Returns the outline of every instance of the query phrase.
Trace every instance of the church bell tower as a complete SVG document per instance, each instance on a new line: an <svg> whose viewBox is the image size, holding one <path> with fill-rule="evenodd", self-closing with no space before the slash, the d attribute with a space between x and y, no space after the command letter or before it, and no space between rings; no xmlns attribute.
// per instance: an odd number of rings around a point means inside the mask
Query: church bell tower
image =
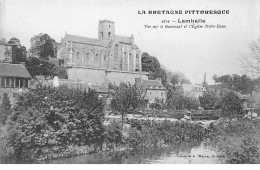
<svg viewBox="0 0 260 170"><path fill-rule="evenodd" d="M106 20L101 20L99 21L98 30L98 38L104 40L111 40L115 39L115 26L114 21Z"/></svg>

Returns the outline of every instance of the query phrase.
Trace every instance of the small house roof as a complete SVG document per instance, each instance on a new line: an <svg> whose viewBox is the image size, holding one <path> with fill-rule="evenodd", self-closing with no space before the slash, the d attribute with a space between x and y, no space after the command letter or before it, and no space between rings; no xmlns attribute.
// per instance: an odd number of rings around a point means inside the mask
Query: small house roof
<svg viewBox="0 0 260 170"><path fill-rule="evenodd" d="M163 85L159 80L142 80L142 84L145 89L157 89L157 87L161 87L161 90L166 90L166 89Z"/></svg>
<svg viewBox="0 0 260 170"><path fill-rule="evenodd" d="M4 63L0 63L0 76L13 77L30 78L31 78L31 76L25 67L21 64L14 64Z"/></svg>

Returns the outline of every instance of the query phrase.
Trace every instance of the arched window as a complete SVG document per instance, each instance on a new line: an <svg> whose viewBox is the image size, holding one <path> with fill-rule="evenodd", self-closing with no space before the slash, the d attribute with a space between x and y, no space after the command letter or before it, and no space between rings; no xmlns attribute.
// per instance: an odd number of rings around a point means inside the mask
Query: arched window
<svg viewBox="0 0 260 170"><path fill-rule="evenodd" d="M98 66L99 64L99 55L97 53L94 58L94 66Z"/></svg>
<svg viewBox="0 0 260 170"><path fill-rule="evenodd" d="M85 60L84 53L86 52L82 51L81 58L81 65L84 66L85 65L84 62L85 64Z"/></svg>
<svg viewBox="0 0 260 170"><path fill-rule="evenodd" d="M129 71L133 71L133 57L131 53L129 53Z"/></svg>
<svg viewBox="0 0 260 170"><path fill-rule="evenodd" d="M137 53L136 56L136 64L135 62L136 66L136 70L134 71L139 71L139 57Z"/></svg>
<svg viewBox="0 0 260 170"><path fill-rule="evenodd" d="M103 38L103 32L101 32L101 38Z"/></svg>
<svg viewBox="0 0 260 170"><path fill-rule="evenodd" d="M90 60L89 57L89 53L86 54L85 65L88 65Z"/></svg>
<svg viewBox="0 0 260 170"><path fill-rule="evenodd" d="M111 32L108 32L108 38L110 38L111 34Z"/></svg>
<svg viewBox="0 0 260 170"><path fill-rule="evenodd" d="M116 44L114 48L114 59L117 60L118 60L118 53L119 55L118 45Z"/></svg>
<svg viewBox="0 0 260 170"><path fill-rule="evenodd" d="M126 52L124 52L124 58L123 56L124 62L123 60L124 66L124 70L127 70L128 66L127 59L128 61L127 57L128 57Z"/></svg>

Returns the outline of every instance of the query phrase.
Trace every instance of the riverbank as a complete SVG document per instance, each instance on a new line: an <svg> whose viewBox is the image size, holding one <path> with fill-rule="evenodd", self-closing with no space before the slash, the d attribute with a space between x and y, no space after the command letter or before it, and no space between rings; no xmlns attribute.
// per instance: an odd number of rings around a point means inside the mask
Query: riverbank
<svg viewBox="0 0 260 170"><path fill-rule="evenodd" d="M50 164L177 164L210 164L216 164L223 163L222 155L218 155L215 148L214 142L208 138L206 138L201 141L196 139L188 142L183 142L175 143L171 145L160 148L152 148L144 150L137 150L107 153L105 152L79 156L68 158L64 158L53 160L48 160L43 163Z"/></svg>
<svg viewBox="0 0 260 170"><path fill-rule="evenodd" d="M246 120L236 121L238 120L232 121L225 121L221 122L214 127L214 133L211 134L217 139L217 147L220 152L226 157L226 163L233 164L260 164L260 119L255 120Z"/></svg>
<svg viewBox="0 0 260 170"><path fill-rule="evenodd" d="M22 161L27 161L29 163L35 163L44 161L48 160L52 160L69 157L73 157L81 155L87 155L93 153L109 153L138 151L142 151L153 148L163 148L168 146L174 143L185 141L185 142L189 141L193 139L200 139L203 137L203 133L204 129L200 125L183 122L170 122L172 121L157 122L145 121L141 122L133 120L131 123L131 127L122 131L120 122L112 121L108 126L104 127L105 129L103 134L104 142L98 142L89 146L70 145L61 147L57 146L54 146L50 148L46 147L43 147L38 157L33 157L30 159L24 160ZM16 159L14 155L5 155L9 159ZM5 149L10 149L7 145ZM18 158L18 162L22 160Z"/></svg>

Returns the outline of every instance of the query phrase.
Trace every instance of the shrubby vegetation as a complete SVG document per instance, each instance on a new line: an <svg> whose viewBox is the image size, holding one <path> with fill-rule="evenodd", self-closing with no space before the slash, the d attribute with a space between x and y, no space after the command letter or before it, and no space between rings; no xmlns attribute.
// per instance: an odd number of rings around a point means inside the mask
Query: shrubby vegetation
<svg viewBox="0 0 260 170"><path fill-rule="evenodd" d="M3 93L3 96L2 101L0 105L0 126L3 125L7 124L6 123L6 121L8 117L11 113L11 106L9 98L7 93Z"/></svg>
<svg viewBox="0 0 260 170"><path fill-rule="evenodd" d="M7 139L8 146L12 147L17 158L22 159L36 159L43 158L47 155L62 153L66 153L71 151L71 147L88 146L101 147L104 140L104 128L102 124L103 120L103 103L92 90L87 93L77 89L71 89L65 86L58 88L40 87L33 89L19 97L15 108L7 124L7 129L9 133Z"/></svg>
<svg viewBox="0 0 260 170"><path fill-rule="evenodd" d="M172 94L168 94L171 92L168 92L167 97L167 105L169 109L178 110L182 110L187 109L189 110L194 109L198 109L199 105L199 101L197 99L193 98L187 96L182 93Z"/></svg>
<svg viewBox="0 0 260 170"><path fill-rule="evenodd" d="M204 128L196 124L192 124L184 122L172 122L168 121L162 122L158 122L146 120L141 121L137 120L132 120L128 122L132 127L126 131L121 131L120 126L120 122L112 121L110 125L105 129L107 129L105 133L106 146L110 148L120 147L124 147L131 150L136 150L138 151L147 149L152 148L165 147L163 146L174 144L185 141L186 142L190 141L194 139L202 139L204 132Z"/></svg>
<svg viewBox="0 0 260 170"><path fill-rule="evenodd" d="M197 124L192 124L184 122L178 122L180 121L174 122L167 121L161 122L148 121L143 121L140 123L136 120L131 122L132 129L129 132L129 134L126 139L126 144L128 147L140 150L141 149L146 149L152 147L160 147L163 145L169 145L178 142L185 141L189 141L196 138L197 139L201 139L203 136L204 129L200 126Z"/></svg>
<svg viewBox="0 0 260 170"><path fill-rule="evenodd" d="M237 164L259 164L260 162L260 135L259 131L260 125L259 121L255 122L249 120L237 121L231 121L227 119L223 119L218 125L213 127L217 141L218 148L224 155L225 153L226 163Z"/></svg>

